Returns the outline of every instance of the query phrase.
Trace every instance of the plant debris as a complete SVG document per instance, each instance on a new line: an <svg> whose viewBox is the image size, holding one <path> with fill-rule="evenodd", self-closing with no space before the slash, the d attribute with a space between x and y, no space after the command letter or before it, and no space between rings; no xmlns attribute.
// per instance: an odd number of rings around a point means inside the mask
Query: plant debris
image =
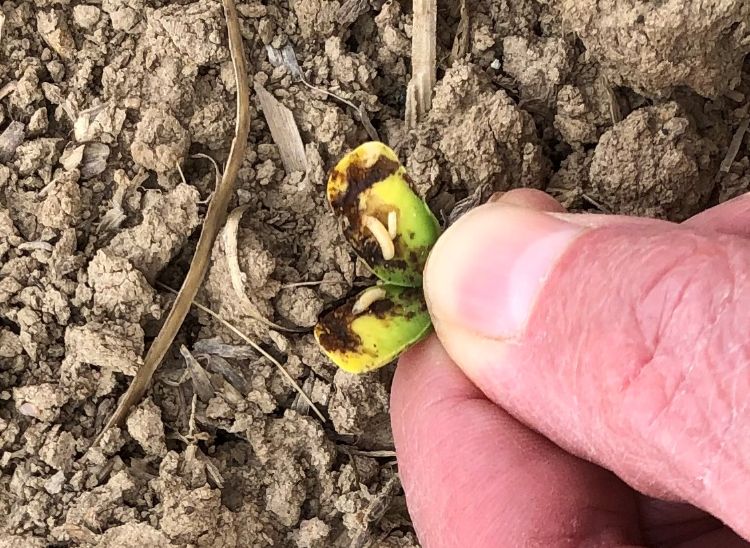
<svg viewBox="0 0 750 548"><path fill-rule="evenodd" d="M414 19L412 46L412 76L407 89L406 108L406 119L409 127L416 127L418 123L422 121L431 108L433 92L436 80L437 0L415 0L413 5Z"/></svg>
<svg viewBox="0 0 750 548"><path fill-rule="evenodd" d="M260 84L255 84L255 90L260 102L261 108L265 117L274 140L279 148L282 161L288 173L299 172L307 173L305 149L292 112L277 100Z"/></svg>
<svg viewBox="0 0 750 548"><path fill-rule="evenodd" d="M234 191L234 185L245 151L249 126L249 115L247 71L239 25L233 0L223 0L237 89L237 117L234 139L224 175L209 207L191 266L169 314L159 334L152 344L142 366L97 440L97 444L106 430L122 423L131 407L141 399L156 369L171 345L188 311L208 268L208 261L213 244L226 217L226 209Z"/></svg>

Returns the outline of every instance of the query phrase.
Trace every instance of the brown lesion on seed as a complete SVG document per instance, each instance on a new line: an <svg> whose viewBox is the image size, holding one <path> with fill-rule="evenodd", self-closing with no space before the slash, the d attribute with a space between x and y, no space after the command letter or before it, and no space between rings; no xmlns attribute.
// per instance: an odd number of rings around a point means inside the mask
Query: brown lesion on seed
<svg viewBox="0 0 750 548"><path fill-rule="evenodd" d="M377 264L382 261L383 246L379 244L365 226L365 217L360 210L360 196L377 183L403 170L400 163L381 154L374 163L358 157L353 158L344 171L338 168L334 168L329 177L329 188L334 190L328 197L334 210L345 217L346 221L344 231L348 239L354 242L358 252L365 260L376 259ZM369 215L387 227L389 211L372 211Z"/></svg>
<svg viewBox="0 0 750 548"><path fill-rule="evenodd" d="M396 305L393 301L388 299L384 299L376 302L371 305L369 310L372 315L379 319L384 319L393 309Z"/></svg>
<svg viewBox="0 0 750 548"><path fill-rule="evenodd" d="M317 327L318 331L317 338L322 347L328 352L370 354L363 346L363 342L360 336L352 330L352 324L358 316L352 312L354 301L352 300L345 305L335 309L320 319ZM384 299L373 303L365 313L382 320L386 318L396 305L391 299Z"/></svg>
<svg viewBox="0 0 750 548"><path fill-rule="evenodd" d="M367 193L371 187L393 175L401 176L413 190L413 181L399 162L383 154L377 156L355 155L345 164L340 164L330 173L329 190L329 200L334 210L342 219L342 228L345 236L359 256L374 270L384 269L405 279L413 272L421 272L429 249L420 250L414 254L413 242L417 238L413 231L402 233L398 224L400 209L392 204L368 204ZM388 230L396 233L389 243L378 237L367 227L368 216L374 218ZM391 241L394 254L390 260Z"/></svg>
<svg viewBox="0 0 750 548"><path fill-rule="evenodd" d="M361 314L353 314L353 308L356 301L356 297L349 300L343 305L321 317L316 328L318 341L327 352L354 353L367 353L362 345L363 341L352 329L352 324ZM372 303L363 314L372 316L382 321L386 321L390 318L401 317L409 320L415 317L417 313L426 311L426 305L423 300L419 288L404 288L395 302L392 298L380 299ZM404 307L403 302L420 302L421 310L415 310Z"/></svg>
<svg viewBox="0 0 750 548"><path fill-rule="evenodd" d="M321 318L316 329L319 331L317 337L320 344L329 352L362 352L362 340L351 328L351 323L356 317L352 312L352 306L343 306L333 310Z"/></svg>
<svg viewBox="0 0 750 548"><path fill-rule="evenodd" d="M344 190L336 195L329 198L334 209L342 210L349 216L349 209L358 209L358 199L360 194L377 183L398 172L401 166L398 162L381 155L375 163L369 166L362 165L361 161L354 159L348 166L345 173L335 168L331 173L330 178L334 187Z"/></svg>

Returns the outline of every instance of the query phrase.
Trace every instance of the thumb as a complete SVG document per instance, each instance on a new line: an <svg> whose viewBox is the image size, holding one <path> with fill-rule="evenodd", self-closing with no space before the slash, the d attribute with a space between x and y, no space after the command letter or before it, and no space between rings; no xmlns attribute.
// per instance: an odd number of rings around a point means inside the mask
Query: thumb
<svg viewBox="0 0 750 548"><path fill-rule="evenodd" d="M484 206L466 215L438 241L425 271L425 291L438 336L451 357L490 399L568 451L612 470L626 482L648 495L689 502L717 516L746 538L750 538L750 514L745 510L750 494L750 409L745 400L750 388L750 347L747 332L750 321L750 242L744 238L658 221L600 223L584 216L548 214L496 203Z"/></svg>

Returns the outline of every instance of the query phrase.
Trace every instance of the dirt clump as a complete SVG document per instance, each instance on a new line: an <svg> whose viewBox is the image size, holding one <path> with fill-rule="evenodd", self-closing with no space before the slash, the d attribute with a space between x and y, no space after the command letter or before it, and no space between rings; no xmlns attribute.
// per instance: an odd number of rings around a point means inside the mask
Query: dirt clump
<svg viewBox="0 0 750 548"><path fill-rule="evenodd" d="M131 151L134 161L147 169L160 173L172 171L183 162L190 145L189 133L180 125L179 121L168 113L155 109L149 109L144 114L136 129L135 139L131 146Z"/></svg>
<svg viewBox="0 0 750 548"><path fill-rule="evenodd" d="M415 145L407 163L419 191L427 196L442 187L471 192L478 187L485 187L489 190L501 191L522 186L539 187L546 178L549 167L543 155L533 118L529 113L519 108L505 91L494 89L490 81L476 66L459 65L450 69L437 87L432 109L425 123L417 133Z"/></svg>
<svg viewBox="0 0 750 548"><path fill-rule="evenodd" d="M280 314L295 325L303 327L311 327L316 324L319 316L323 310L324 304L321 298L318 297L315 291L309 288L302 287L288 290L283 290L280 294L277 305Z"/></svg>
<svg viewBox="0 0 750 548"><path fill-rule="evenodd" d="M146 454L151 455L164 456L167 452L160 410L151 400L147 399L138 406L130 415L127 420L127 429L130 436L141 445Z"/></svg>
<svg viewBox="0 0 750 548"><path fill-rule="evenodd" d="M560 4L563 20L569 29L577 33L590 53L600 64L612 83L629 87L646 94L663 95L676 86L687 86L706 96L714 97L736 87L740 82L743 59L750 50L748 27L750 23L750 6L742 2L677 0L653 3L584 0L564 0Z"/></svg>
<svg viewBox="0 0 750 548"><path fill-rule="evenodd" d="M142 205L142 222L136 226L121 231L112 238L106 249L113 255L128 259L149 281L153 281L158 273L163 269L185 243L199 223L198 205L198 192L193 186L181 184L167 193L150 192L145 195Z"/></svg>
<svg viewBox="0 0 750 548"><path fill-rule="evenodd" d="M688 119L682 115L677 104L668 103L661 106L640 109L603 134L594 152L589 173L589 180L592 196L608 208L626 214L664 218L681 221L698 212L705 204L713 188L715 174L718 166L716 154L712 155L712 144L700 137ZM686 180L692 181L691 185L684 185Z"/></svg>

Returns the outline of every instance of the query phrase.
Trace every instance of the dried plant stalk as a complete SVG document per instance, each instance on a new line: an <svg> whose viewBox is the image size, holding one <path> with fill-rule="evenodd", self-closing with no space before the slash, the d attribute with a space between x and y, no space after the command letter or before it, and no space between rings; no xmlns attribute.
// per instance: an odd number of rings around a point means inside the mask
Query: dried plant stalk
<svg viewBox="0 0 750 548"><path fill-rule="evenodd" d="M337 13L337 20L344 28L348 27L354 23L359 17L372 9L368 0L344 0Z"/></svg>
<svg viewBox="0 0 750 548"><path fill-rule="evenodd" d="M216 394L210 378L205 370L190 352L185 345L180 345L180 352L186 362L186 368L190 375L192 381L194 394L203 402L208 402Z"/></svg>
<svg viewBox="0 0 750 548"><path fill-rule="evenodd" d="M249 126L249 88L247 78L247 71L238 17L233 0L222 0L227 26L230 52L232 58L237 90L237 108L235 133L224 175L209 206L193 259L180 291L158 335L151 345L142 365L115 411L95 441L97 445L102 436L110 427L122 424L132 406L138 403L144 394L156 369L166 354L183 322L208 269L211 250L226 218L228 206L234 191L235 180L242 163L247 145Z"/></svg>
<svg viewBox="0 0 750 548"><path fill-rule="evenodd" d="M260 84L255 84L255 90L260 102L262 110L267 122L274 141L279 148L279 152L287 173L298 172L307 172L305 148L298 128L292 112L278 100Z"/></svg>
<svg viewBox="0 0 750 548"><path fill-rule="evenodd" d="M0 163L6 163L13 159L17 148L21 145L25 137L25 126L23 123L16 121L12 121L4 131L0 135Z"/></svg>
<svg viewBox="0 0 750 548"><path fill-rule="evenodd" d="M720 168L720 173L728 173L730 170L735 160L740 149L745 135L750 125L750 117L749 117L742 120L737 130L734 135L727 152L721 163Z"/></svg>
<svg viewBox="0 0 750 548"><path fill-rule="evenodd" d="M250 316L267 327L283 332L298 333L308 332L310 329L294 328L288 328L277 324L263 317L254 303L246 296L238 255L238 235L239 223L243 214L247 210L248 205L237 208L231 212L228 218L223 231L224 250L231 282L237 298L243 303Z"/></svg>
<svg viewBox="0 0 750 548"><path fill-rule="evenodd" d="M308 404L312 410L322 422L326 422L324 415L315 405L308 394L304 391L280 362L232 324L211 309L199 303L194 301L192 305L211 316L244 341L257 352L273 364L287 381L299 394ZM163 284L158 284L162 287L177 294L177 292L168 287Z"/></svg>
<svg viewBox="0 0 750 548"><path fill-rule="evenodd" d="M470 45L470 13L467 6L467 0L461 0L459 8L460 14L460 18L459 23L453 43L451 55L451 65L463 59L469 53Z"/></svg>
<svg viewBox="0 0 750 548"><path fill-rule="evenodd" d="M412 70L412 78L407 88L406 117L407 124L411 127L415 127L425 116L431 108L433 90L436 82L436 35L437 13L437 0L414 0L413 7Z"/></svg>

